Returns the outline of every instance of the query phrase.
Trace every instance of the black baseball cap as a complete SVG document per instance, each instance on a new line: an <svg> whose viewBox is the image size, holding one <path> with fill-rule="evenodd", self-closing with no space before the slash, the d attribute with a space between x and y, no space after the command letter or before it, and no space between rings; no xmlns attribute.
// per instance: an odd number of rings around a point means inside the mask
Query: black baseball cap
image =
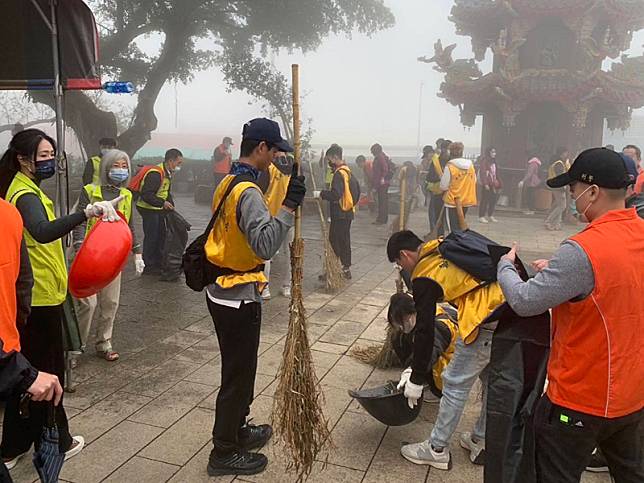
<svg viewBox="0 0 644 483"><path fill-rule="evenodd" d="M593 148L584 151L576 158L569 171L547 181L547 185L552 188L560 188L569 185L574 182L581 182L609 189L620 189L625 188L630 184L629 175L624 162L618 153L606 148Z"/></svg>
<svg viewBox="0 0 644 483"><path fill-rule="evenodd" d="M295 150L282 138L278 123L266 118L256 118L246 123L243 128L242 135L242 139L249 139L257 141L264 141L272 147L276 147L279 151L288 152L292 152Z"/></svg>

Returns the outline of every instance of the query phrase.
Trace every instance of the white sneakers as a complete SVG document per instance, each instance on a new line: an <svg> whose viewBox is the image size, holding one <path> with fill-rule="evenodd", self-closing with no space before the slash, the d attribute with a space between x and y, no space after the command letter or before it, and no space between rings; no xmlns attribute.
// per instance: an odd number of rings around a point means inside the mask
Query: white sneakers
<svg viewBox="0 0 644 483"><path fill-rule="evenodd" d="M405 445L401 447L401 455L410 462L420 465L428 465L441 470L447 470L451 469L451 459L449 449L445 448L439 451L432 447L428 440L422 442Z"/></svg>
<svg viewBox="0 0 644 483"><path fill-rule="evenodd" d="M471 462L476 465L484 465L485 459L485 441L477 441L470 432L465 432L461 434L460 441L461 447L471 452L469 457Z"/></svg>
<svg viewBox="0 0 644 483"><path fill-rule="evenodd" d="M489 216L491 217L488 217L488 221L489 221L493 223L497 223L500 221L493 216Z"/></svg>
<svg viewBox="0 0 644 483"><path fill-rule="evenodd" d="M480 223L487 224L489 223L487 219L488 218L482 217L480 217L479 220Z"/></svg>
<svg viewBox="0 0 644 483"><path fill-rule="evenodd" d="M83 436L73 436L73 440L71 448L65 452L65 461L75 456L81 452L84 447L85 443Z"/></svg>
<svg viewBox="0 0 644 483"><path fill-rule="evenodd" d="M487 224L491 222L493 223L497 223L500 221L493 216L488 216L490 217L480 217L479 220L480 223Z"/></svg>
<svg viewBox="0 0 644 483"><path fill-rule="evenodd" d="M83 450L85 443L85 439L81 436L73 436L72 446L69 450L65 452L65 456L64 459L65 461L79 454ZM23 453L10 460L3 462L8 470L12 470L17 464L20 459L28 453Z"/></svg>

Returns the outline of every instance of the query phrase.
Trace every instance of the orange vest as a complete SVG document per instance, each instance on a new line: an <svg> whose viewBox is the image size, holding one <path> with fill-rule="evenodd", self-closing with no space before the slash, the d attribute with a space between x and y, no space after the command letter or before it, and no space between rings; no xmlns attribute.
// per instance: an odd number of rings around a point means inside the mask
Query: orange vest
<svg viewBox="0 0 644 483"><path fill-rule="evenodd" d="M22 218L17 209L0 198L0 218L3 223L3 228L0 232L2 236L1 240L2 250L0 250L0 339L2 340L4 352L20 351L19 335L16 324L17 314L16 285L20 267L20 252L23 230Z"/></svg>
<svg viewBox="0 0 644 483"><path fill-rule="evenodd" d="M221 174L225 174L225 175L229 174L231 166L231 157L230 152L229 154L222 143L216 148L216 152L224 158L219 161L214 162L214 173Z"/></svg>
<svg viewBox="0 0 644 483"><path fill-rule="evenodd" d="M463 208L477 206L476 185L476 176L474 167L470 166L467 170L463 170L450 163L447 166L450 172L451 178L449 189L445 192L444 199L444 204L451 207L455 206L455 199L460 198Z"/></svg>
<svg viewBox="0 0 644 483"><path fill-rule="evenodd" d="M595 290L585 299L578 302L567 302L553 309L552 340L548 370L549 382L547 393L553 403L581 412L599 417L614 418L630 414L644 408L644 281L644 221L637 216L635 209L611 211L589 224L586 229L571 239L580 245L590 260L595 278Z"/></svg>

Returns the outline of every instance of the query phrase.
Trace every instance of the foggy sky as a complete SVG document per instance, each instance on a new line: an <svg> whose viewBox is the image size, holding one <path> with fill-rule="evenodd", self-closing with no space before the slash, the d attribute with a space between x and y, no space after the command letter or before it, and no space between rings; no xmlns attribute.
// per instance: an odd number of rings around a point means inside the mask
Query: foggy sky
<svg viewBox="0 0 644 483"><path fill-rule="evenodd" d="M330 36L317 51L307 55L282 53L275 57L275 64L290 78L290 63L300 63L301 89L306 94L302 103L302 118L312 118L316 132L313 142L317 144L339 143L349 145L366 145L377 141L385 145L416 146L420 83L423 83L421 144L433 143L438 136L462 141L471 148L480 144L481 118L472 130L467 130L459 122L458 109L436 95L443 77L430 66L415 60L420 55L433 55L433 43L441 37L444 45L457 42L454 58L472 57L469 37L456 36L453 24L447 20L453 0L384 0L394 13L397 22L393 28L375 34L370 38L355 33L352 39L341 36ZM160 132L202 133L216 138L223 135L239 136L242 124L250 118L262 115L260 107L245 94L237 92L227 93L220 73L215 68L198 74L189 86L178 85L178 126L175 130L175 87L167 84L158 99L156 106ZM639 32L632 43L633 55L641 55L644 32ZM491 54L488 49L488 58L480 65L484 72L489 71Z"/></svg>

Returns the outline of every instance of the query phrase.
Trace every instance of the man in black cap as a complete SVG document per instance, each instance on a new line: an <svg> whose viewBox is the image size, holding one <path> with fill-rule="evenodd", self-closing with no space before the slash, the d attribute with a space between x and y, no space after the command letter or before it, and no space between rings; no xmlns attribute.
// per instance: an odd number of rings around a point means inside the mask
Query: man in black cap
<svg viewBox="0 0 644 483"><path fill-rule="evenodd" d="M604 148L582 151L569 171L547 181L551 188L570 186L572 198L579 213L589 224L583 231L565 241L549 261L539 260L532 264L538 273L533 279L523 283L515 267L516 245L498 264L498 280L509 304L519 316L533 316L552 309L552 338L548 369L548 388L535 409L536 459L537 481L549 483L578 482L596 447L600 448L606 459L612 475L616 482L644 482L644 450L641 431L644 418L644 361L642 357L644 344L644 278L640 272L644 262L644 221L638 217L634 208L625 208L626 188L631 182L625 163L618 153Z"/></svg>
<svg viewBox="0 0 644 483"><path fill-rule="evenodd" d="M253 426L246 421L253 396L261 322L261 293L267 283L263 270L264 261L273 258L294 223L294 211L303 201L305 194L304 176L297 176L297 165L293 170L281 208L275 217L271 216L262 192L256 183L260 172L268 168L276 153L294 151L281 136L278 123L261 117L246 123L243 129L239 162L233 164L230 173L221 182L214 193L213 209L218 215L205 245L205 251L209 261L219 269L220 274L207 288L207 304L214 323L221 355L221 386L217 397L213 433L213 447L207 468L209 476L249 474L262 472L268 463L265 455L249 451L262 447L272 436L272 428L268 425Z"/></svg>

